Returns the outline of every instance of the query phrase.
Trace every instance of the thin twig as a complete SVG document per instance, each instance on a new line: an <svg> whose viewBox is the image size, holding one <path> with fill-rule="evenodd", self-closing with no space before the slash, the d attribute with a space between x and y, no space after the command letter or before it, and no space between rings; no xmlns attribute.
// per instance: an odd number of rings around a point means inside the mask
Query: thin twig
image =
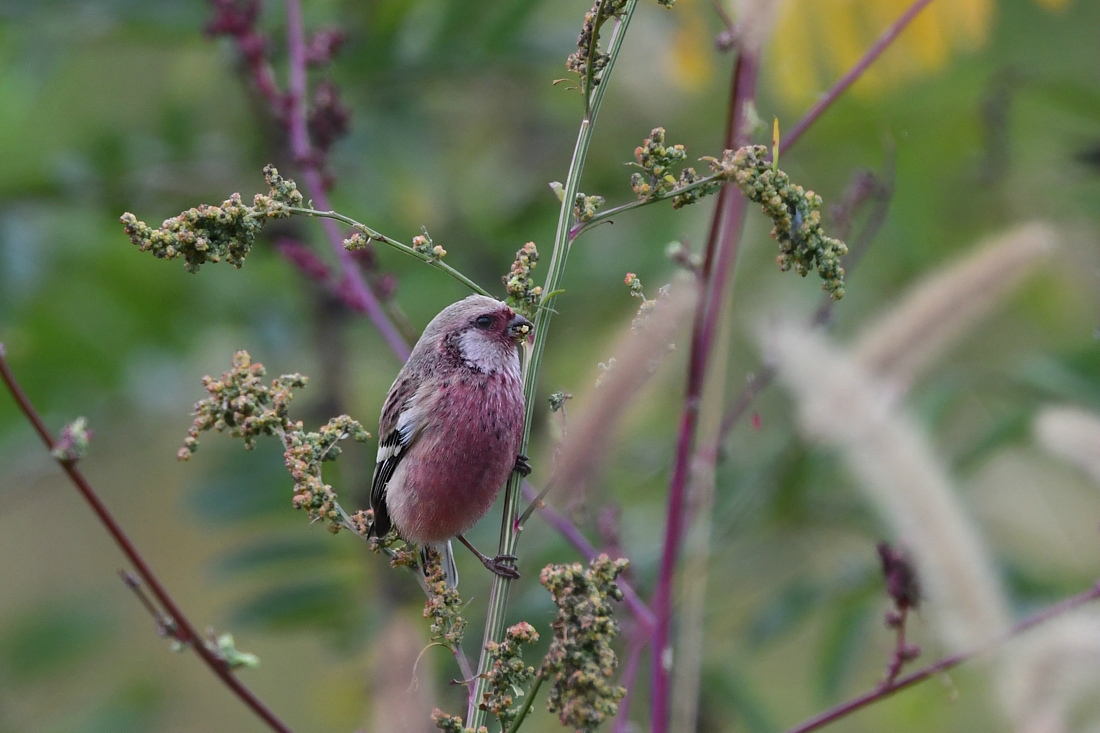
<svg viewBox="0 0 1100 733"><path fill-rule="evenodd" d="M1063 614L1100 598L1100 581L1089 590L1048 607L1026 618L998 637L983 645L967 651L948 656L915 672L879 686L859 696L838 705L786 731L786 733L808 733L849 715L873 703L987 652L1021 633Z"/></svg>
<svg viewBox="0 0 1100 733"><path fill-rule="evenodd" d="M619 215L628 211L659 202L675 198L691 192L711 186L723 178L724 174L720 172L701 177L689 184L658 193L646 198L636 200L598 212L589 219L575 224L570 231L570 240L574 239L583 233L599 225L607 222Z"/></svg>
<svg viewBox="0 0 1100 733"><path fill-rule="evenodd" d="M160 635L169 637L181 644L187 644L188 640L181 638L180 629L173 619L158 608L144 591L140 578L128 571L120 568L119 575L125 585L132 590L139 601L155 621L157 631Z"/></svg>
<svg viewBox="0 0 1100 733"><path fill-rule="evenodd" d="M892 25L890 25L857 63L839 80L821 98L783 137L780 144L780 154L785 153L796 143L807 130L868 68L886 49L908 25L932 0L916 0Z"/></svg>
<svg viewBox="0 0 1100 733"><path fill-rule="evenodd" d="M538 510L539 514L549 525L555 529L589 561L601 553L568 518L549 505L539 505ZM646 630L647 635L651 632L654 624L653 613L629 582L621 577L615 580L623 595L623 601L638 624ZM525 482L523 487L524 497L532 501L537 496L534 487Z"/></svg>
<svg viewBox="0 0 1100 733"><path fill-rule="evenodd" d="M737 42L737 38L738 34L736 25L727 11L721 0L712 0L712 4L716 13L719 17L725 27L723 31L717 36L715 44L717 49L721 52L727 52L733 49Z"/></svg>
<svg viewBox="0 0 1100 733"><path fill-rule="evenodd" d="M121 569L117 572L125 585L132 590L138 600L154 620L159 631L176 639L176 629L170 618L159 610L144 591L142 587L140 578L127 570Z"/></svg>
<svg viewBox="0 0 1100 733"><path fill-rule="evenodd" d="M273 730L283 733L291 733L291 729L233 674L226 662L209 649L188 619L161 583L143 557L73 462L59 459L58 463L135 569L145 584L177 628L174 638L191 646L203 661L236 696ZM17 381L6 360L4 346L0 342L0 376L21 410L50 451L55 448L55 440Z"/></svg>
<svg viewBox="0 0 1100 733"><path fill-rule="evenodd" d="M886 670L882 684L886 686L895 682L905 665L911 660L910 653L910 646L906 639L906 626L908 618L908 607L902 607L897 611L898 615L895 632L895 646Z"/></svg>
<svg viewBox="0 0 1100 733"><path fill-rule="evenodd" d="M437 257L418 251L412 247L385 235L352 218L332 210L321 210L313 208L286 206L285 210L292 213L321 218L327 221L334 220L345 224L360 232L372 241L381 242L405 254L421 261L449 275L478 294L489 295L488 291L461 272L447 264ZM341 240L340 250L350 255L344 247Z"/></svg>

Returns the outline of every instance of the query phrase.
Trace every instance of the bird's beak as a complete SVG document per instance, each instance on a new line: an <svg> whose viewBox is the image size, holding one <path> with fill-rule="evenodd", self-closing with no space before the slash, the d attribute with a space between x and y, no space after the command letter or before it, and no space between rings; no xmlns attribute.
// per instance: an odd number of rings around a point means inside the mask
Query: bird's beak
<svg viewBox="0 0 1100 733"><path fill-rule="evenodd" d="M522 343L525 340L533 338L533 324L526 318L517 313L509 323L507 329L509 337L518 343Z"/></svg>

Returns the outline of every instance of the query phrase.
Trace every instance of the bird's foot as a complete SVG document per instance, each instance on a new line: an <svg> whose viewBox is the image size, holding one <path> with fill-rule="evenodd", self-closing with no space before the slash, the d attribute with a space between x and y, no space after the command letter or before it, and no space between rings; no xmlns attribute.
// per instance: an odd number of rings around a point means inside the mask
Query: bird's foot
<svg viewBox="0 0 1100 733"><path fill-rule="evenodd" d="M519 472L521 476L526 477L531 474L532 468L529 459L526 455L519 454L516 459L514 467L514 471Z"/></svg>
<svg viewBox="0 0 1100 733"><path fill-rule="evenodd" d="M483 557L482 560L484 566L497 575L514 580L519 578L520 574L513 565L517 557L510 555L499 555L493 558Z"/></svg>
<svg viewBox="0 0 1100 733"><path fill-rule="evenodd" d="M500 576L511 579L518 579L520 576L519 572L515 569L514 564L517 558L511 555L499 555L493 558L489 558L474 547L464 536L460 534L456 538L465 545L482 563L487 569Z"/></svg>

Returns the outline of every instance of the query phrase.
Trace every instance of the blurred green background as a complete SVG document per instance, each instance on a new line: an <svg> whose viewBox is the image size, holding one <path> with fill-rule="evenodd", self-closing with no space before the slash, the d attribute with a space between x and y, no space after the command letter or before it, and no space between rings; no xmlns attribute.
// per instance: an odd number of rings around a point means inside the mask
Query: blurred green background
<svg viewBox="0 0 1100 733"><path fill-rule="evenodd" d="M399 363L368 323L298 274L264 240L241 270L210 264L197 275L136 251L117 223L123 210L155 223L193 205L261 191L266 162L297 178L271 123L243 81L232 44L203 36L210 9L201 2L5 0L0 6L0 335L13 369L53 430L82 414L95 432L91 455L80 465L196 624L234 633L238 646L263 660L241 677L297 731L426 730L431 706L464 711L460 693L444 684L458 674L445 650L427 649L411 672L427 638L418 588L347 534L333 538L294 512L277 445L246 453L222 436L207 437L189 464L175 461L204 374L220 374L241 347L276 374L302 370L313 380L294 408L311 425L346 411L371 429ZM938 63L921 64L845 95L781 163L794 179L834 203L858 169L896 168L888 219L849 281L832 329L842 341L920 277L971 249L982 238L1036 217L1057 223L1066 237L1060 253L913 388L907 401L969 496L1019 612L1079 590L1100 575L1100 496L1087 479L1033 447L1028 428L1035 407L1053 400L1100 409L1096 216L1100 208L1100 3L1080 1L1056 8L1014 0L978 5L982 38L953 39L946 28L924 27L901 52L941 45ZM307 27L336 26L349 37L335 63L310 77L334 82L351 111L351 133L332 150L335 208L405 242L426 226L451 263L496 293L516 249L530 239L549 251L558 205L547 183L565 177L580 114L580 96L561 80L587 6L578 1L306 2ZM774 387L754 405L762 427L738 426L719 469L700 682L700 730L779 731L878 680L890 648L873 544L885 532L833 455L798 439L785 395ZM0 396L0 731L265 730L191 655L174 655L116 573L124 561L6 396ZM672 12L646 2L638 13L599 122L581 190L626 202L633 149L658 125L694 157L720 153L731 58L713 49L722 25L710 2L681 0ZM678 211L655 205L593 230L574 246L539 388L586 394L635 307L621 279L636 271L651 292L674 276L665 245L683 239L698 251L705 239L712 203ZM601 481L572 512L591 537L607 508L621 507L620 544L634 563L629 577L649 595L663 531L664 504L687 342L630 410ZM817 282L776 271L768 224L752 206L735 279L727 367L731 397L761 362L752 329L771 316L808 317L819 298ZM758 113L789 128L834 75L829 14L802 17L789 5L765 54ZM978 667L925 686L832 727L838 731L988 731L1005 725ZM397 278L396 302L416 331L464 290L450 278L396 252L378 250L379 267ZM509 618L546 627L553 613L536 575L543 563L580 558L537 519L526 532ZM347 507L363 506L374 453L371 445L349 449L330 474ZM474 657L490 578L460 556L471 621L466 649ZM870 2L836 4L836 18L864 25L867 44L885 24ZM556 420L536 412L533 480L552 459ZM284 79L282 6L263 7L277 76ZM332 259L318 224L294 220L284 229ZM495 520L486 519L473 534L479 546L496 543ZM917 619L916 633L933 659L937 641ZM531 729L557 729L557 721L540 711ZM645 722L644 672L633 715ZM903 54L883 68L907 69Z"/></svg>

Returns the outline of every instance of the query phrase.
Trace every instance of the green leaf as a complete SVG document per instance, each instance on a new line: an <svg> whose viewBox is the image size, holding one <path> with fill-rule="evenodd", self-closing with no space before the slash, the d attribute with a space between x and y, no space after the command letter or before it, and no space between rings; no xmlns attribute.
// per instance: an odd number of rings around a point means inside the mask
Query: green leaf
<svg viewBox="0 0 1100 733"><path fill-rule="evenodd" d="M867 597L844 603L834 612L826 627L819 652L817 668L818 674L818 692L823 701L836 700L844 689L844 685L855 668L860 654L866 647L872 620L874 604Z"/></svg>
<svg viewBox="0 0 1100 733"><path fill-rule="evenodd" d="M209 475L199 480L203 482L194 488L187 501L202 520L221 525L283 513L291 518L292 481L283 466L280 449L275 440L259 441L254 451L243 451L237 441L231 444L235 450L218 454L219 460L213 462ZM230 440L229 436L209 433L203 436L204 443ZM197 462L204 460L202 452L190 460Z"/></svg>
<svg viewBox="0 0 1100 733"><path fill-rule="evenodd" d="M87 601L74 598L64 601L52 601L36 608L9 624L0 637L0 667L8 673L4 676L16 683L40 682L66 670L78 668L107 644L111 636L112 621L97 610L89 607Z"/></svg>
<svg viewBox="0 0 1100 733"><path fill-rule="evenodd" d="M326 533L312 533L307 536L277 537L270 539L262 539L250 545L228 552L219 559L216 566L217 574L221 577L230 577L264 570L279 569L289 563L308 561L314 562L320 559L333 554L333 539Z"/></svg>
<svg viewBox="0 0 1100 733"><path fill-rule="evenodd" d="M751 623L749 631L749 644L753 647L759 647L789 632L816 612L824 591L819 584L806 578L799 578L783 589L758 611Z"/></svg>
<svg viewBox="0 0 1100 733"><path fill-rule="evenodd" d="M346 586L334 580L318 579L308 579L267 589L254 596L233 613L231 625L243 625L274 629L287 629L299 627L320 628L342 628L349 622L348 615L357 604Z"/></svg>

